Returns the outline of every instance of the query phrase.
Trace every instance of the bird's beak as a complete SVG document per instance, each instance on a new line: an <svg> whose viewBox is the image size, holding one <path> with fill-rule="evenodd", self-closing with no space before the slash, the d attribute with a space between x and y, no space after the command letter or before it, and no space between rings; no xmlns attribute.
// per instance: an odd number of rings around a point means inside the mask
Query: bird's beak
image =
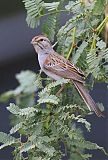
<svg viewBox="0 0 108 160"><path fill-rule="evenodd" d="M33 44L32 40L30 43Z"/></svg>
<svg viewBox="0 0 108 160"><path fill-rule="evenodd" d="M36 42L31 41L32 46L33 45L38 43Z"/></svg>

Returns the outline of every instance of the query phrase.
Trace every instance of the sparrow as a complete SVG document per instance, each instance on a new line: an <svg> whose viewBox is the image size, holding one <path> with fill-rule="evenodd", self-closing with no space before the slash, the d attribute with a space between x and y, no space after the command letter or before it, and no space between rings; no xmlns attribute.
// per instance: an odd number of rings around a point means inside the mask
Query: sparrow
<svg viewBox="0 0 108 160"><path fill-rule="evenodd" d="M43 35L38 35L40 36L36 36L32 39L31 43L34 47L35 50L38 55L38 59L41 70L48 76L55 80L58 80L62 78L69 79L74 85L77 90L88 107L90 111L94 111L98 117L104 117L102 112L101 112L99 108L90 95L88 90L86 89L84 85L85 83L84 76L85 78L83 71L82 71L76 66L73 63L66 59L62 56L56 52L55 51L53 48L53 46L50 41L47 37Z"/></svg>

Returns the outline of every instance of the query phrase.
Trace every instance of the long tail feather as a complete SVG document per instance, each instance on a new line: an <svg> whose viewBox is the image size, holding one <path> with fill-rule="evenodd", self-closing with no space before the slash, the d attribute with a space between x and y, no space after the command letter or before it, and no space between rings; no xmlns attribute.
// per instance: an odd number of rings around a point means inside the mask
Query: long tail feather
<svg viewBox="0 0 108 160"><path fill-rule="evenodd" d="M92 98L89 93L87 89L86 91L86 89L83 85L82 83L76 81L72 81L72 82L75 86L78 91L86 104L88 107L90 111L94 111L98 117L102 117L100 116L104 117L103 113L101 112L97 105Z"/></svg>

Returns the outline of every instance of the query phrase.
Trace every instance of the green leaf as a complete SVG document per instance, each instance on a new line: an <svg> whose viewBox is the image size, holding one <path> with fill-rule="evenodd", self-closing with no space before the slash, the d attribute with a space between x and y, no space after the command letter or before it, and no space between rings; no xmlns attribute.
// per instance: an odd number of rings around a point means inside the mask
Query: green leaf
<svg viewBox="0 0 108 160"><path fill-rule="evenodd" d="M30 26L32 28L37 28L40 24L40 18L36 17L38 18L32 18L32 17L28 15L26 19L28 26Z"/></svg>
<svg viewBox="0 0 108 160"><path fill-rule="evenodd" d="M87 55L86 59L88 66L88 67L87 73L89 73L87 74L92 73L95 78L99 80L104 79L105 81L106 77L106 74L104 69L103 71L104 64L107 65L108 56L107 51L107 49L103 48L105 46L104 42L101 41L97 42L100 47L100 43L102 43L102 49L101 51L99 50L94 49L90 51ZM103 64L103 60L104 58L104 62Z"/></svg>
<svg viewBox="0 0 108 160"><path fill-rule="evenodd" d="M14 134L15 133L21 128L22 128L23 123L21 122L19 123L13 127L11 128L10 133L10 134Z"/></svg>
<svg viewBox="0 0 108 160"><path fill-rule="evenodd" d="M39 156L40 157L33 157L32 160L43 160L43 158Z"/></svg>
<svg viewBox="0 0 108 160"><path fill-rule="evenodd" d="M71 80L62 78L61 79L56 81L49 84L39 93L39 97L41 97L47 94L48 93L50 93L52 88L56 87L57 86L65 84L69 82Z"/></svg>
<svg viewBox="0 0 108 160"><path fill-rule="evenodd" d="M38 101L39 104L46 103L58 104L59 102L59 98L57 96L50 94L50 93L52 89L53 88L59 85L61 85L69 82L69 80L67 79L63 79L65 78L61 79L51 83L44 88L39 94L40 99Z"/></svg>
<svg viewBox="0 0 108 160"><path fill-rule="evenodd" d="M93 156L90 154L83 154L81 155L84 160L88 160Z"/></svg>
<svg viewBox="0 0 108 160"><path fill-rule="evenodd" d="M93 12L93 14L97 15L101 15L104 11L104 8L105 0L99 0L95 2L95 6Z"/></svg>
<svg viewBox="0 0 108 160"><path fill-rule="evenodd" d="M36 137L40 135L42 133L42 129L43 125L42 123L36 123L34 128L34 132L33 133L29 138L30 141L35 141L33 140L37 138Z"/></svg>
<svg viewBox="0 0 108 160"><path fill-rule="evenodd" d="M23 143L22 149L21 147L20 153L26 152L36 147L35 146L32 142L28 142L24 144Z"/></svg>
<svg viewBox="0 0 108 160"><path fill-rule="evenodd" d="M41 152L47 153L48 155L52 157L55 151L54 147L47 145L41 143L39 139L36 143L34 143L36 146L37 147L41 150Z"/></svg>
<svg viewBox="0 0 108 160"><path fill-rule="evenodd" d="M44 34L46 34L48 38L52 41L54 41L54 38L56 30L57 17L56 14L52 14L51 16L50 14L43 24L42 29Z"/></svg>
<svg viewBox="0 0 108 160"><path fill-rule="evenodd" d="M45 152L46 153L50 156L54 156L53 155L55 151L54 147L46 145L41 142L41 138L39 138L37 139L32 142L26 142L22 147L20 151L20 153L29 151L30 150L36 147L39 149L40 149L41 152Z"/></svg>
<svg viewBox="0 0 108 160"><path fill-rule="evenodd" d="M8 134L1 132L0 133L0 142L3 143L4 143L4 144L0 146L0 150L1 149L5 147L10 146L15 143L16 143L16 139Z"/></svg>
<svg viewBox="0 0 108 160"><path fill-rule="evenodd" d="M12 103L11 102L9 107L6 108L13 114L15 115L26 116L27 116L31 114L36 111L37 112L39 111L37 109L33 107L29 107L22 109L21 109L16 105Z"/></svg>
<svg viewBox="0 0 108 160"><path fill-rule="evenodd" d="M101 103L97 103L97 104L99 108L102 112L105 110L103 104Z"/></svg>
<svg viewBox="0 0 108 160"><path fill-rule="evenodd" d="M57 10L58 6L59 6L60 2L53 2L51 3L45 3L44 2L43 7L46 7L44 8L49 10L47 11L50 11Z"/></svg>
<svg viewBox="0 0 108 160"><path fill-rule="evenodd" d="M27 16L26 20L28 24L31 28L37 27L40 23L39 24L40 19L39 16L40 16L43 9L43 4L45 3L41 0L23 0L24 6L25 4L25 8L27 11Z"/></svg>
<svg viewBox="0 0 108 160"><path fill-rule="evenodd" d="M84 107L83 109L80 105L72 104L70 105L68 105L57 108L57 112L62 112L62 111L66 113L66 109L67 110L71 112L73 111L74 112L79 112L77 111L84 112Z"/></svg>
<svg viewBox="0 0 108 160"><path fill-rule="evenodd" d="M100 49L106 48L106 43L102 40L101 40L97 42L96 45L99 49Z"/></svg>
<svg viewBox="0 0 108 160"><path fill-rule="evenodd" d="M88 131L90 132L91 126L91 124L85 119L83 118L79 118L79 116L77 122L83 123Z"/></svg>
<svg viewBox="0 0 108 160"><path fill-rule="evenodd" d="M9 107L7 107L7 111L8 109L12 114L17 115L19 114L20 110L18 106L12 103L11 102Z"/></svg>
<svg viewBox="0 0 108 160"><path fill-rule="evenodd" d="M14 97L14 91L10 90L12 91L8 91L0 95L0 102L5 102L9 100L10 98Z"/></svg>
<svg viewBox="0 0 108 160"><path fill-rule="evenodd" d="M36 108L32 107L26 107L28 108L20 109L19 115L24 116L25 115L26 116L30 115L34 112L38 112L38 110Z"/></svg>
<svg viewBox="0 0 108 160"><path fill-rule="evenodd" d="M68 5L65 6L65 8L68 12L69 11L77 12L77 10L80 10L81 6L81 1L69 1Z"/></svg>
<svg viewBox="0 0 108 160"><path fill-rule="evenodd" d="M81 45L80 45L76 51L76 52L73 57L73 62L75 65L78 61L78 60L80 57L85 48L89 45L88 44L86 41L83 41Z"/></svg>
<svg viewBox="0 0 108 160"><path fill-rule="evenodd" d="M16 78L20 84L19 88L18 86L16 90L15 89L15 94L20 94L21 92L28 93L33 93L38 90L39 86L41 89L42 84L41 86L41 81L40 77L33 72L28 70L26 71L21 71L21 73L17 74L16 73Z"/></svg>
<svg viewBox="0 0 108 160"><path fill-rule="evenodd" d="M46 103L51 103L57 105L59 102L59 98L57 96L53 95L47 95L46 93L46 96L40 98L38 101L39 104Z"/></svg>

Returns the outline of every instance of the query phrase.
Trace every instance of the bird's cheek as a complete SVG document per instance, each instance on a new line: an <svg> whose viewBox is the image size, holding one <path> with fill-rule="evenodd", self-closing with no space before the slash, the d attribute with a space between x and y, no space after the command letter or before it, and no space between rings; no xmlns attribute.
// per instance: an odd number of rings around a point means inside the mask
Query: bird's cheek
<svg viewBox="0 0 108 160"><path fill-rule="evenodd" d="M39 47L37 46L35 46L35 49L38 54L39 51Z"/></svg>
<svg viewBox="0 0 108 160"><path fill-rule="evenodd" d="M37 53L38 54L39 54L43 53L43 49L38 46L36 47L35 48L35 49Z"/></svg>

